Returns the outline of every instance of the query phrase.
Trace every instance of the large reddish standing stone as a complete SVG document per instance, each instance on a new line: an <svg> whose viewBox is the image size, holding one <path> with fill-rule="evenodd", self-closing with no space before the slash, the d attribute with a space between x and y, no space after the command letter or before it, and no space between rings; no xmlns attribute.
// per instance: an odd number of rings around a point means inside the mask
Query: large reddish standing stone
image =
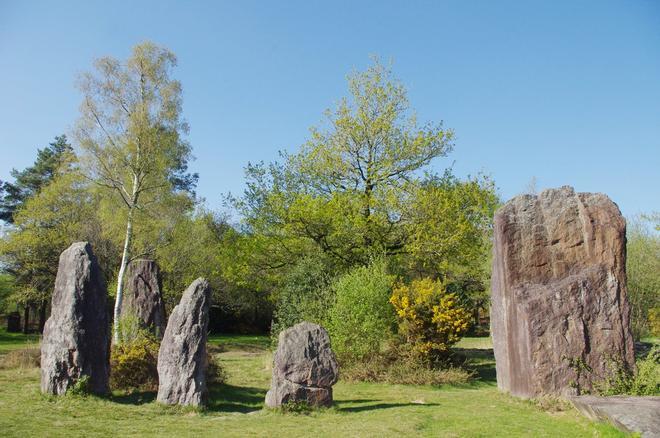
<svg viewBox="0 0 660 438"><path fill-rule="evenodd" d="M634 367L633 342L630 327L630 312L627 296L625 266L625 222L617 206L604 194L576 193L570 186L547 190L536 196L524 195L513 198L494 215L494 253L492 283L491 326L499 388L521 397L534 397L546 394L571 395L582 389L590 389L595 379L605 374L608 358L616 358L629 368ZM579 373L576 364L583 370Z"/></svg>
<svg viewBox="0 0 660 438"><path fill-rule="evenodd" d="M139 259L131 262L127 268L126 283L121 312L122 317L129 315L135 315L142 327L150 331L159 338L163 336L166 326L166 316L161 291L162 290L159 268L155 260Z"/></svg>
<svg viewBox="0 0 660 438"><path fill-rule="evenodd" d="M52 309L50 317L45 324L41 348L41 391L50 394L63 394L85 375L88 379L88 390L98 394L108 393L110 332L108 314L106 306L107 292L104 279L89 243L85 242L76 242L61 254L52 299Z"/></svg>

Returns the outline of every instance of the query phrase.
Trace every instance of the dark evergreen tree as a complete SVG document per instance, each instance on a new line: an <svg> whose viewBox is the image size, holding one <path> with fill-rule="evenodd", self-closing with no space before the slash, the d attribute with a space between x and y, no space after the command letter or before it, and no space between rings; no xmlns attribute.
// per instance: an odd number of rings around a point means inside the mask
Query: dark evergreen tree
<svg viewBox="0 0 660 438"><path fill-rule="evenodd" d="M74 153L64 134L56 137L46 148L38 150L36 159L33 165L21 171L13 169L10 175L16 180L12 183L8 182L0 182L0 219L8 223L13 223L15 213L25 202L29 198L35 194L53 179L59 167L67 160L67 156Z"/></svg>

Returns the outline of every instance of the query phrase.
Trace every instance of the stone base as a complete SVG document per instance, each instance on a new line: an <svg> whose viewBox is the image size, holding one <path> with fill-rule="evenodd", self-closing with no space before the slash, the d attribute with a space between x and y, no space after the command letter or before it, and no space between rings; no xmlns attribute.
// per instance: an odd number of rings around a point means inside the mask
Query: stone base
<svg viewBox="0 0 660 438"><path fill-rule="evenodd" d="M266 393L265 403L267 407L275 408L287 403L294 402L306 403L309 407L327 407L332 405L332 388L325 388L306 386L298 384L282 379L277 380L273 379L270 390Z"/></svg>

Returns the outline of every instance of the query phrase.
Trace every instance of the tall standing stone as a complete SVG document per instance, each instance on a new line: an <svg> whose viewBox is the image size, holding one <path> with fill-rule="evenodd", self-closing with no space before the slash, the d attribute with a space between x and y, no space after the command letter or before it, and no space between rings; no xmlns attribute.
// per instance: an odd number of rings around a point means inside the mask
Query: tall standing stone
<svg viewBox="0 0 660 438"><path fill-rule="evenodd" d="M590 389L596 376L604 375L608 358L617 358L630 368L634 367L633 342L630 327L630 313L627 295L625 265L625 222L617 206L604 194L578 193L566 186L559 189L546 190L537 196L524 195L513 198L496 213L494 220L494 254L492 280L491 325L499 388L521 397L534 397L546 394L571 395L580 389Z"/></svg>
<svg viewBox="0 0 660 438"><path fill-rule="evenodd" d="M108 393L110 329L106 305L107 295L106 285L90 244L86 242L76 242L61 254L52 299L51 315L45 324L41 348L41 392L52 394L63 394L83 376L88 376L89 391L99 394Z"/></svg>
<svg viewBox="0 0 660 438"><path fill-rule="evenodd" d="M136 316L141 326L161 338L166 328L166 319L164 303L161 292L162 288L159 267L154 260L137 259L128 264L125 280L125 288L121 312L122 317L131 314Z"/></svg>
<svg viewBox="0 0 660 438"><path fill-rule="evenodd" d="M207 364L207 351L206 347L211 291L207 280L200 278L192 283L185 291L180 302L173 310L170 316L160 348L158 358L158 364L159 386L157 398L158 402L170 405L187 405L198 406L204 404L207 393L206 374Z"/></svg>
<svg viewBox="0 0 660 438"><path fill-rule="evenodd" d="M274 356L271 386L266 396L265 402L267 407L278 407L285 403L295 402L304 403L311 407L328 406L332 405L332 387L338 379L338 365L334 354L331 348L329 335L325 329L319 325L307 322L302 322L281 332L278 339L278 346Z"/></svg>

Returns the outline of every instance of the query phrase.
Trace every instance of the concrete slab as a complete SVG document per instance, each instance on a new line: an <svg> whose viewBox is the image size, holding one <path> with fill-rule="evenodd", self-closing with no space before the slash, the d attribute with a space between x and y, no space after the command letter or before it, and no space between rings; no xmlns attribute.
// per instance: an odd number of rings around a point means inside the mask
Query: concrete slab
<svg viewBox="0 0 660 438"><path fill-rule="evenodd" d="M578 396L569 398L575 407L586 416L597 421L609 421L624 432L632 433L636 432L641 434L643 438L660 438L660 397L643 397L621 396L604 397L588 396Z"/></svg>

